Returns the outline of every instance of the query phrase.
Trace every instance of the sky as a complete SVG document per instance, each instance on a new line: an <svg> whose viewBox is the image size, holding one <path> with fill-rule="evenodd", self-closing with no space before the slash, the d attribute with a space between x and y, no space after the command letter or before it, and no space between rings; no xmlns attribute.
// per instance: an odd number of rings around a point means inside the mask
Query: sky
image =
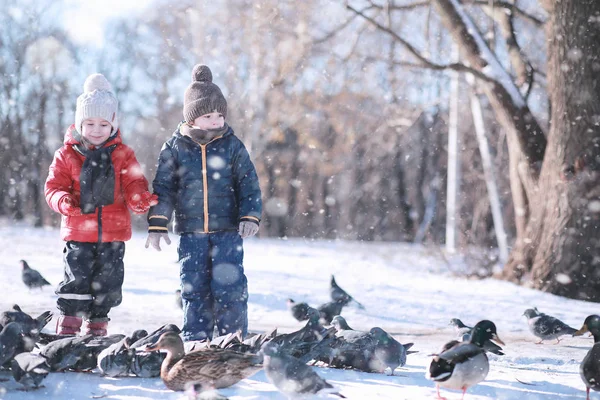
<svg viewBox="0 0 600 400"><path fill-rule="evenodd" d="M533 307L559 318L575 328L580 328L586 316L598 312L598 304L567 299L497 280L469 280L458 277L453 271L460 271L463 265L460 256L450 257L450 266L440 258L440 252L412 244L270 239L253 238L245 241L245 268L249 283L249 331L265 332L277 327L280 333L300 329L304 324L295 321L286 307L288 297L317 306L329 301L329 276L335 275L337 283L365 306L365 311L352 306L344 308L342 314L354 329L366 330L379 325L402 343L412 342L417 353L408 356L407 365L396 370L394 376L314 366L316 372L336 387L349 399L431 399L435 397L435 386L424 377L431 355L456 336L448 321L455 316L471 326L481 319L490 319L496 324L500 338L506 343L504 356L490 355L490 372L485 381L468 390L465 399L540 400L585 399L585 390L578 371L580 362L593 343L590 337L564 338L559 345L552 342L536 345L537 339L529 332L523 311ZM128 334L139 327L151 331L166 323L181 325L182 312L175 304L174 292L179 286L179 271L176 259L177 238L160 253L144 247L146 233L137 231L127 244L123 303L110 312L109 334L119 333ZM56 296L52 287L28 292L21 280L19 260L25 259L55 286L62 278L62 243L57 228L37 229L5 221L0 226L0 311L7 310L15 303L35 316L46 310L55 311ZM148 399L183 399L183 394L168 391L160 379L107 378L95 373L51 373L38 391L22 392L8 371L0 371L0 398L7 400L51 399L62 400L94 398L127 400ZM266 399L285 399L261 372L219 392L233 400ZM441 389L449 400L460 399L460 392ZM44 330L52 333L56 325L56 316ZM600 400L600 393L592 393L592 399Z"/></svg>
<svg viewBox="0 0 600 400"><path fill-rule="evenodd" d="M141 13L143 10L152 1L126 0L64 0L65 6L65 27L74 41L81 45L87 44L99 47L103 44L104 30L104 26L108 19L112 17L122 16L131 13Z"/></svg>

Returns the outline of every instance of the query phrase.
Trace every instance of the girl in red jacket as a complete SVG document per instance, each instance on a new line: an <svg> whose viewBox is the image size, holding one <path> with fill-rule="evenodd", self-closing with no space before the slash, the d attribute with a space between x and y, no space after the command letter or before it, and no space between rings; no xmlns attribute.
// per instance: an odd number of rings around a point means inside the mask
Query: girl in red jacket
<svg viewBox="0 0 600 400"><path fill-rule="evenodd" d="M138 214L146 213L156 201L156 197L148 192L148 183L131 148L122 143L117 116L118 102L109 83L102 74L92 74L84 82L84 93L77 98L75 124L70 126L65 134L64 145L55 153L45 185L45 195L48 205L55 211L61 214L61 238L67 242L63 252L65 277L56 290L58 297L57 306L61 314L57 324L57 334L75 335L79 333L84 317L87 321L87 333L106 336L109 310L120 304L122 299L121 287L123 282L125 241L131 239L131 220L128 207Z"/></svg>

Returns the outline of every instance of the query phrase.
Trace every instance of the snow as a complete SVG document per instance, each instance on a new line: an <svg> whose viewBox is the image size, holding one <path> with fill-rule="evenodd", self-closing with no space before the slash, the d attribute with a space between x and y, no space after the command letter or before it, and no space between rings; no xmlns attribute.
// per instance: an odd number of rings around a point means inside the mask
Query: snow
<svg viewBox="0 0 600 400"><path fill-rule="evenodd" d="M415 342L413 349L420 352L408 356L407 365L396 370L395 376L315 367L318 373L341 390L348 399L430 399L435 397L435 386L424 377L431 353L436 352L444 342L454 338L454 332L448 321L455 316L471 326L481 319L491 319L497 325L499 337L506 343L504 356L490 355L490 373L485 381L467 391L466 399L585 399L585 389L578 372L580 362L593 343L590 337L564 338L560 344L547 343L536 345L537 340L529 332L523 310L536 306L541 311L555 316L578 329L587 315L599 312L596 304L562 298L495 280L467 280L454 277L439 254L425 247L399 243L363 243L359 242L262 239L249 239L245 245L245 267L249 282L249 329L260 333L278 326L281 333L298 329L304 324L295 321L285 306L288 297L317 306L329 300L329 278L333 273L339 285L364 305L366 310L350 306L342 313L353 328L365 330L378 325L404 343ZM166 323L181 324L182 312L176 307L174 291L180 286L176 252L177 240L161 252L144 248L145 234L139 231L127 245L123 304L111 311L109 333L130 333L139 327L151 331ZM37 229L5 222L0 230L0 310L7 310L15 303L34 316L46 310L55 310L56 297L51 287L29 292L22 282L18 260L25 259L55 286L62 278L62 243L57 229ZM185 395L167 390L160 379L122 378L105 378L96 373L51 373L38 391L22 392L5 370L0 376L10 380L0 383L0 398L10 400L33 399L182 399ZM260 371L256 375L220 392L232 399L285 399ZM441 393L449 399L459 399L462 393L441 389ZM452 268L461 268L458 260L451 260ZM53 332L55 319L44 329ZM600 394L593 393L592 398L600 399Z"/></svg>

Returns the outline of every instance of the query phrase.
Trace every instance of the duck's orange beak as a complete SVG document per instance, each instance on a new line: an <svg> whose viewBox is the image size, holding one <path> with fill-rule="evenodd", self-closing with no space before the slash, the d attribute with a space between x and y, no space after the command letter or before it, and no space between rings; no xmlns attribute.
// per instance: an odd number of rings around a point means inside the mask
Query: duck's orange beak
<svg viewBox="0 0 600 400"><path fill-rule="evenodd" d="M496 342L502 345L506 346L506 344L501 340L497 334L493 334L493 335L492 339Z"/></svg>
<svg viewBox="0 0 600 400"><path fill-rule="evenodd" d="M587 332L589 332L588 326L584 324L579 330L573 333L573 336L580 336Z"/></svg>

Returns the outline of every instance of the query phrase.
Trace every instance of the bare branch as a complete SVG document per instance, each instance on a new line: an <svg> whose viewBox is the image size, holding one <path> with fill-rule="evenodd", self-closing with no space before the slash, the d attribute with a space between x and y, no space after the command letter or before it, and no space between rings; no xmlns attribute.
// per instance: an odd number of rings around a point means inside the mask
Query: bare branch
<svg viewBox="0 0 600 400"><path fill-rule="evenodd" d="M469 67L461 63L441 64L435 63L424 56L413 46L401 37L395 32L389 28L381 24L365 14L361 11L357 10L348 4L346 7L369 22L380 30L392 36L395 40L399 42L423 64L420 66L433 70L452 70L462 72L467 72L471 73L478 78L492 84L497 84L497 81L487 76L478 70ZM383 60L381 61L390 62L387 60Z"/></svg>
<svg viewBox="0 0 600 400"><path fill-rule="evenodd" d="M319 44L323 43L327 41L336 35L348 26L349 26L352 21L357 17L356 13L349 18L341 24L334 29L327 33L321 38L315 38L313 41L314 44ZM362 12L375 8L374 4L363 9Z"/></svg>

